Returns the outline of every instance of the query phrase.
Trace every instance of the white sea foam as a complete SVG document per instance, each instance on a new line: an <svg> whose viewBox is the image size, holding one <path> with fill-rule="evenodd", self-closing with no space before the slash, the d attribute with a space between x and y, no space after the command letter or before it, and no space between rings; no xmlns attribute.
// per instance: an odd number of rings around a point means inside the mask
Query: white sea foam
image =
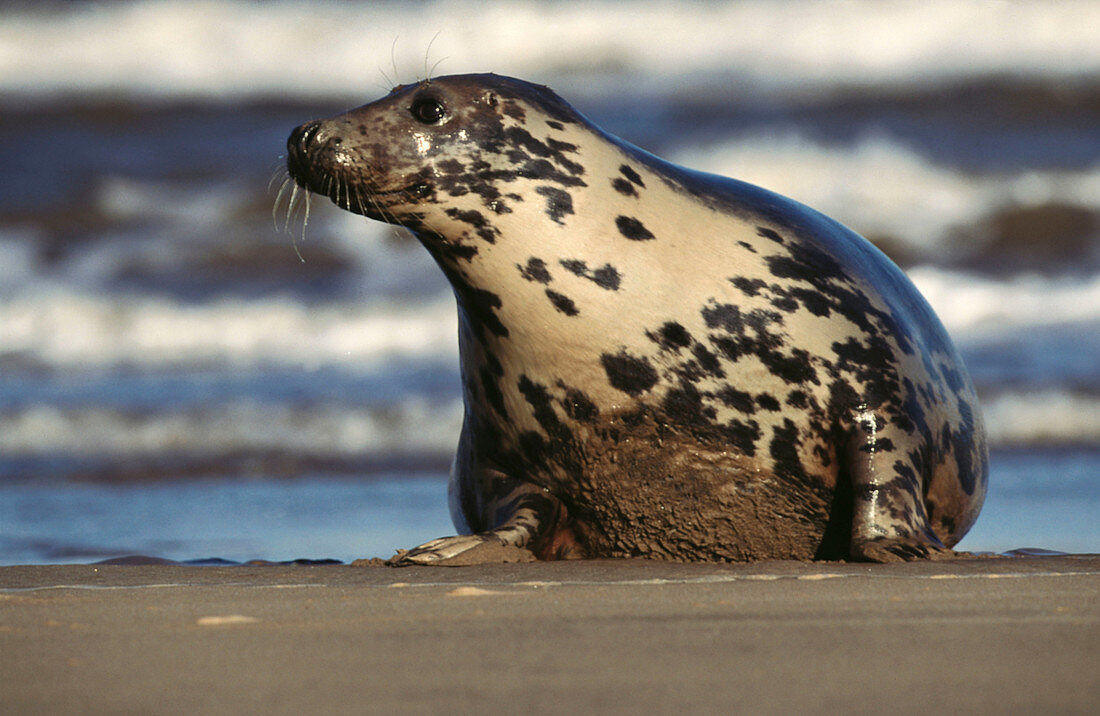
<svg viewBox="0 0 1100 716"><path fill-rule="evenodd" d="M0 314L0 352L57 368L133 366L154 369L213 364L248 365L294 364L311 366L354 363L366 365L403 356L457 358L457 329L453 298L446 294L433 301L410 306L388 303L307 305L289 298L259 300L225 299L192 306L157 297L113 297L58 291L19 296L6 301Z"/></svg>
<svg viewBox="0 0 1100 716"><path fill-rule="evenodd" d="M811 91L829 83L900 84L974 75L1081 76L1100 71L1099 5L1091 0L1021 3L974 0L908 0L823 3L807 0L757 0L699 3L593 1L584 3L524 2L339 3L148 1L112 4L52 4L4 10L0 24L0 91L219 96L242 95L361 96L365 87L381 87L426 75L441 60L437 73L492 71L563 84L632 81L671 86L695 76L728 78L751 90L793 88Z"/></svg>
<svg viewBox="0 0 1100 716"><path fill-rule="evenodd" d="M440 405L413 396L396 405L367 408L349 408L329 404L307 407L251 402L231 402L184 411L141 415L105 407L82 407L62 408L46 405L34 405L18 411L0 413L0 453L8 458L42 455L93 456L120 458L128 456L173 455L212 457L251 452L282 452L324 457L382 456L396 454L449 454L456 446L463 413L461 400L456 398Z"/></svg>
<svg viewBox="0 0 1100 716"><path fill-rule="evenodd" d="M982 403L990 443L997 446L1017 445L1100 445L1100 396L1076 394L1063 390L1045 390L1016 393L1004 393Z"/></svg>
<svg viewBox="0 0 1100 716"><path fill-rule="evenodd" d="M941 260L957 255L964 247L950 245L954 234L1009 206L1029 206L1058 201L1100 211L1100 165L1084 171L1040 170L993 174L970 174L936 163L884 137L866 137L851 147L822 145L797 134L780 135L762 134L725 139L718 145L678 147L668 158L682 165L747 181L796 199L869 236L882 235L900 239L921 252L937 251Z"/></svg>
<svg viewBox="0 0 1100 716"><path fill-rule="evenodd" d="M1051 278L1034 275L1023 275L1004 280L996 280L965 273L924 266L909 271L910 277L935 310L950 332L959 339L981 338L1023 330L1030 326L1055 326L1059 324L1094 324L1100 326L1100 275L1079 279L1059 277Z"/></svg>

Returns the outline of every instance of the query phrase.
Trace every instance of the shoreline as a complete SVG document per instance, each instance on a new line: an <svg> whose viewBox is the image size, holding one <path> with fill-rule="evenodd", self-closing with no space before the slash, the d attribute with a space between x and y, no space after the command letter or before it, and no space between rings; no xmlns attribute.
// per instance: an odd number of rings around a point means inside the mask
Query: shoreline
<svg viewBox="0 0 1100 716"><path fill-rule="evenodd" d="M738 710L765 713L887 709L907 714L937 710L988 712L1051 710L1086 714L1100 703L1100 554L989 558L890 565L827 563L686 564L629 560L373 569L345 565L285 566L82 565L0 567L0 712L295 713L470 713L498 707L544 714L583 710L605 713Z"/></svg>

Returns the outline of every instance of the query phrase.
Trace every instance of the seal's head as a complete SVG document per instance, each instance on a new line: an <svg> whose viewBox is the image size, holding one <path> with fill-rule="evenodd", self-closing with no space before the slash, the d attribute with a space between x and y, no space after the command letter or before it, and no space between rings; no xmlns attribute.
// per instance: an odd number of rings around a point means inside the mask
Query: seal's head
<svg viewBox="0 0 1100 716"><path fill-rule="evenodd" d="M484 210L498 215L511 213L521 195L508 185L525 180L538 181L549 205L568 200L562 195L570 187L583 186L584 167L569 157L578 147L551 135L564 131L567 125L588 126L581 116L547 88L506 77L488 74L445 77L398 87L382 99L328 119L309 122L294 130L288 140L287 167L297 185L328 197L341 208L379 220L404 225L420 233L438 233L437 226L456 219L481 229L481 239L492 240L488 220L474 217Z"/></svg>

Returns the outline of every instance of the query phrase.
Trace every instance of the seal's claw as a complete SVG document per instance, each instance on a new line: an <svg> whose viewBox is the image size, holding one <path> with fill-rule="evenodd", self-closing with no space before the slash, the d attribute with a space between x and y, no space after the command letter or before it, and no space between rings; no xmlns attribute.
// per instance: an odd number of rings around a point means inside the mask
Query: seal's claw
<svg viewBox="0 0 1100 716"><path fill-rule="evenodd" d="M414 565L437 566L463 566L490 563L507 563L535 561L535 556L530 550L507 544L494 534L477 534L446 537L433 540L407 551L400 549L386 564L390 566L409 566Z"/></svg>
<svg viewBox="0 0 1100 716"><path fill-rule="evenodd" d="M856 561L887 563L894 563L921 560L936 560L963 559L974 556L965 552L957 552L946 547L920 541L897 538L881 538L852 544L849 558Z"/></svg>

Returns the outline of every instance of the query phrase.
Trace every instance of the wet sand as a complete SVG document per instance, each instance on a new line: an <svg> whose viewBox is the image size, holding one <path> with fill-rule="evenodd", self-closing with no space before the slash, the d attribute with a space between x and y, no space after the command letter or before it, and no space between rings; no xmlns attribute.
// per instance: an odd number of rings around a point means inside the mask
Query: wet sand
<svg viewBox="0 0 1100 716"><path fill-rule="evenodd" d="M0 713L477 713L501 711L532 713L821 713L850 712L1095 713L1100 705L1100 556L1059 556L893 565L776 562L745 565L688 565L637 561L515 564L457 568L358 568L347 566L188 567L184 566L0 566Z"/></svg>

